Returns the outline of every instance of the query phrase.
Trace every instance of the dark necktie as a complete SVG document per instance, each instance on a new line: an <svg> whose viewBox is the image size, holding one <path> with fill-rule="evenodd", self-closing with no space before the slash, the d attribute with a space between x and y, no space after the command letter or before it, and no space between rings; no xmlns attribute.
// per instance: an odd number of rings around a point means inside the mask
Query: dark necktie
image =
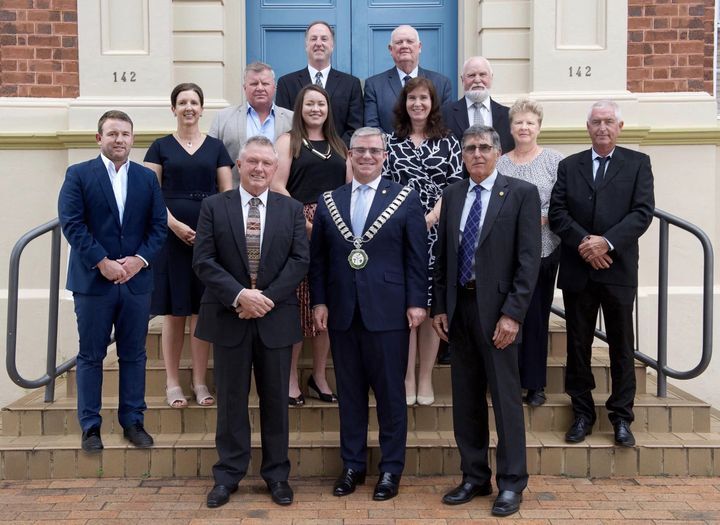
<svg viewBox="0 0 720 525"><path fill-rule="evenodd" d="M462 286L466 284L473 279L473 270L474 256L479 234L482 211L481 193L483 189L481 185L477 185L473 188L475 193L475 199L472 204L466 220L460 245L458 261L459 265L458 271L459 281Z"/></svg>
<svg viewBox="0 0 720 525"><path fill-rule="evenodd" d="M318 87L323 87L322 79L323 77L322 72L318 71L315 76L315 85L320 86Z"/></svg>
<svg viewBox="0 0 720 525"><path fill-rule="evenodd" d="M404 87L407 83L407 82L411 80L413 78L409 75L405 75L403 78L403 85Z"/></svg>
<svg viewBox="0 0 720 525"><path fill-rule="evenodd" d="M595 175L594 184L596 188L601 184L604 179L607 163L610 159L610 157L604 157L598 156L596 158L599 164Z"/></svg>
<svg viewBox="0 0 720 525"><path fill-rule="evenodd" d="M255 289L257 280L260 258L260 241L261 227L259 206L261 202L260 198L252 197L249 202L249 207L246 231L246 242L248 255L250 278L251 276L251 287Z"/></svg>

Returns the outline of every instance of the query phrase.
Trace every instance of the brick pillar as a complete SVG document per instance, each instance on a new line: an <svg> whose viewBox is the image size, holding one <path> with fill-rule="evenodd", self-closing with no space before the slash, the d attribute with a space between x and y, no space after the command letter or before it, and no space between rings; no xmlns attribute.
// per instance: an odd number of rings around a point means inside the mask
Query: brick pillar
<svg viewBox="0 0 720 525"><path fill-rule="evenodd" d="M713 94L714 16L714 0L668 0L650 3L646 0L628 0L628 41L627 90L634 92L658 92L703 91Z"/></svg>
<svg viewBox="0 0 720 525"><path fill-rule="evenodd" d="M0 0L0 96L73 98L79 96L77 25L77 0Z"/></svg>

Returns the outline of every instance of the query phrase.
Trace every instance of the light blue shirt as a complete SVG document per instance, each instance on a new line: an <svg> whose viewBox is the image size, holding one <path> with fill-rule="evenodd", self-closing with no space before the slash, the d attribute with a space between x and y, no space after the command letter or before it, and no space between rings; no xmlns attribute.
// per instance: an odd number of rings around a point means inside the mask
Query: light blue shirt
<svg viewBox="0 0 720 525"><path fill-rule="evenodd" d="M497 170L494 170L492 174L479 184L484 188L480 195L482 207L479 229L481 233L487 211L491 194L497 175ZM469 177L469 186L461 217L459 237L460 241L462 240L462 234L472 205L475 199L475 192L474 187L478 185Z"/></svg>
<svg viewBox="0 0 720 525"><path fill-rule="evenodd" d="M246 136L247 138L258 135L264 136L273 143L275 142L275 105L273 104L268 116L262 124L260 122L259 116L255 109L252 106L248 105L246 124Z"/></svg>
<svg viewBox="0 0 720 525"><path fill-rule="evenodd" d="M369 212L371 206L381 179L380 175L373 180L365 185L373 191L360 192L358 189L362 184L355 179L353 179L352 184L350 215L352 218L358 198L362 194L365 199L365 209ZM364 224L367 219L367 215L363 222Z"/></svg>

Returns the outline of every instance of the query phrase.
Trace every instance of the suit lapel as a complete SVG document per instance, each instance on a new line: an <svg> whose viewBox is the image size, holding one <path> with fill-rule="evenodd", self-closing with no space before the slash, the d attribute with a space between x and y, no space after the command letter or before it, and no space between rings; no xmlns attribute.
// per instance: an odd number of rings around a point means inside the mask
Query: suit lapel
<svg viewBox="0 0 720 525"><path fill-rule="evenodd" d="M136 203L140 197L138 194L139 189L138 186L139 181L137 177L139 176L138 172L139 166L134 165L134 162L129 163L127 175L127 187L125 203L122 221L123 226L127 223L128 217L132 215L133 207L128 204Z"/></svg>
<svg viewBox="0 0 720 525"><path fill-rule="evenodd" d="M364 233L377 218L380 214L388 205L392 196L388 190L391 184L389 180L382 178L379 183L366 218L365 224L363 228Z"/></svg>
<svg viewBox="0 0 720 525"><path fill-rule="evenodd" d="M272 210L278 205L278 196L272 192L268 192L267 204L265 216L265 223L263 231L263 237L261 247L261 255L259 269L258 282L260 279L260 275L264 266L264 261L270 255L271 247L276 231L278 213L274 213Z"/></svg>
<svg viewBox="0 0 720 525"><path fill-rule="evenodd" d="M238 251L246 269L250 267L247 254L247 247L245 239L245 227L243 218L242 203L241 197L238 189L225 194L226 197L225 202L226 209L230 224L230 227L237 246Z"/></svg>
<svg viewBox="0 0 720 525"><path fill-rule="evenodd" d="M310 77L309 71L306 67L299 71L297 76L298 88L298 92L304 87L309 84L314 82ZM297 97L297 92L296 95Z"/></svg>
<svg viewBox="0 0 720 525"><path fill-rule="evenodd" d="M580 176L582 177L591 189L594 189L593 166L592 150L588 150L580 157L579 164Z"/></svg>
<svg viewBox="0 0 720 525"><path fill-rule="evenodd" d="M122 226L120 222L119 211L110 179L108 174L107 169L103 163L102 159L98 156L94 164L93 168L95 176L110 207L116 220L117 225L120 227Z"/></svg>
<svg viewBox="0 0 720 525"><path fill-rule="evenodd" d="M396 68L393 68L388 71L387 79L390 87L393 93L395 98L399 97L400 91L402 90L402 86L397 72Z"/></svg>
<svg viewBox="0 0 720 525"><path fill-rule="evenodd" d="M328 78L325 85L325 89L331 99L333 94L337 88L339 83L339 76L335 69L331 68L328 75Z"/></svg>
<svg viewBox="0 0 720 525"><path fill-rule="evenodd" d="M466 177L459 185L458 196L456 202L448 202L443 204L448 206L448 227L447 231L449 240L449 248L448 253L452 253L457 254L459 249L460 223L465 201L467 197L467 193L469 188L469 181Z"/></svg>
<svg viewBox="0 0 720 525"><path fill-rule="evenodd" d="M493 126L496 130L502 128L501 124L505 124L506 116L504 112L499 111L499 104L490 98L491 106L491 111Z"/></svg>
<svg viewBox="0 0 720 525"><path fill-rule="evenodd" d="M482 228L478 245L481 246L484 241L488 236L498 215L508 196L509 191L508 187L508 183L506 179L503 175L498 173L496 180L493 186Z"/></svg>
<svg viewBox="0 0 720 525"><path fill-rule="evenodd" d="M464 97L463 97L453 105L453 115L455 119L458 124L458 128L464 131L470 126L469 122L467 109L467 105ZM462 140L462 136L459 136L457 140Z"/></svg>
<svg viewBox="0 0 720 525"><path fill-rule="evenodd" d="M336 206L345 224L352 230L351 218L350 211L352 184L346 184L336 190L333 195Z"/></svg>

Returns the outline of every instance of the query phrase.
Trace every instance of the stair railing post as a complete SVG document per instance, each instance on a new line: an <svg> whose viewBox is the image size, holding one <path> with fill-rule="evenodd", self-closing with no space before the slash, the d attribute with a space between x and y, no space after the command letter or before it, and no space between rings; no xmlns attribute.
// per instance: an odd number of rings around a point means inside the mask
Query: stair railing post
<svg viewBox="0 0 720 525"><path fill-rule="evenodd" d="M45 402L49 403L54 401L54 391L57 374L56 369L59 304L59 294L61 243L60 227L58 224L52 231L51 235L50 284L49 292L47 354L46 368L47 374L50 379L45 388Z"/></svg>
<svg viewBox="0 0 720 525"><path fill-rule="evenodd" d="M667 397L667 377L665 373L665 369L667 365L667 336L668 292L668 262L669 240L669 227L668 222L664 219L660 219L659 242L658 296L657 343L657 396L661 398Z"/></svg>

